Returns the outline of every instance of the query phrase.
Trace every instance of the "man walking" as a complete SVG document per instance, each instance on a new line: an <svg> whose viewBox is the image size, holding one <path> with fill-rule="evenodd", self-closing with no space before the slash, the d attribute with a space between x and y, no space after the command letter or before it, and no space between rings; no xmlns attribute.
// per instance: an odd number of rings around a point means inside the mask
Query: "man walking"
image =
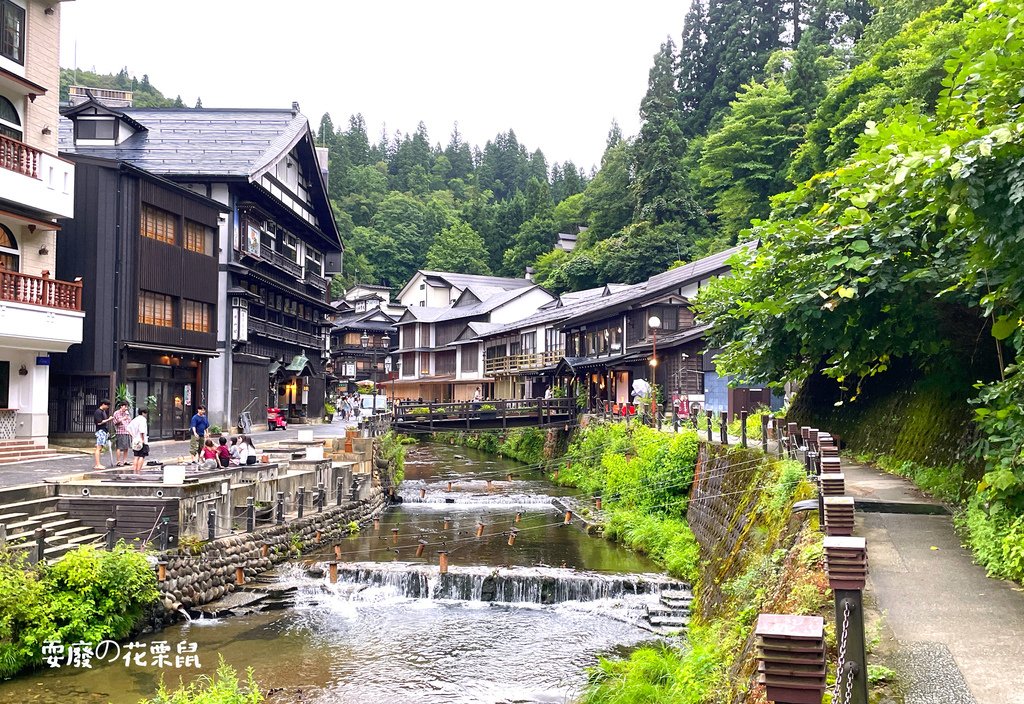
<svg viewBox="0 0 1024 704"><path fill-rule="evenodd" d="M129 466L129 460L130 438L127 428L132 419L130 413L128 401L123 400L118 403L118 407L112 416L115 432L115 439L116 461L115 466Z"/></svg>
<svg viewBox="0 0 1024 704"><path fill-rule="evenodd" d="M94 414L95 432L94 469L105 469L101 462L101 455L102 451L107 445L109 438L109 428L114 419L109 415L110 400L102 399Z"/></svg>
<svg viewBox="0 0 1024 704"><path fill-rule="evenodd" d="M149 453L148 434L148 411L145 409L140 409L137 416L128 424L127 428L131 441L131 447L134 455L133 468L134 473L140 473L145 460Z"/></svg>
<svg viewBox="0 0 1024 704"><path fill-rule="evenodd" d="M192 417L190 425L191 434L190 453L198 465L202 460L200 454L203 448L204 441L208 434L209 420L206 414L206 409L204 405L199 405L194 416Z"/></svg>

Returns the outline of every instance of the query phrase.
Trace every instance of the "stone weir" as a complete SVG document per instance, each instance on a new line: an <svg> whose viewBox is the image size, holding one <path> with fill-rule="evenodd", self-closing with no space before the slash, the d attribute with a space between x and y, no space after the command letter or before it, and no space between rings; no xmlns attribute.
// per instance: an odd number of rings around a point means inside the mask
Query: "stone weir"
<svg viewBox="0 0 1024 704"><path fill-rule="evenodd" d="M412 598L491 602L549 604L571 601L593 601L619 598L631 595L689 592L689 585L659 574L607 574L546 567L522 567L452 566L446 574L440 574L437 567L420 563L393 562L389 563L357 562L353 563L338 563L338 581L354 599L358 599L359 589L353 590L352 585L367 587L389 587L400 596ZM313 574L329 574L329 566L321 563Z"/></svg>

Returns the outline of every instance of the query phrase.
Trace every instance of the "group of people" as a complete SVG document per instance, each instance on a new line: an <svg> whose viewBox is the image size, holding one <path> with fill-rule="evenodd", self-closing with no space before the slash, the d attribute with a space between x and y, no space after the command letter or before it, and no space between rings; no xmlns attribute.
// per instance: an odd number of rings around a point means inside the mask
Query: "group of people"
<svg viewBox="0 0 1024 704"><path fill-rule="evenodd" d="M258 454L249 435L240 435L233 438L230 443L227 437L220 436L215 443L208 430L210 426L205 405L199 405L190 422L190 454L195 463L205 468L225 467L256 463Z"/></svg>
<svg viewBox="0 0 1024 704"><path fill-rule="evenodd" d="M109 413L110 401L104 398L94 413L95 434L94 469L104 469L101 459L103 449L107 447L110 440L111 431L113 431L116 459L113 466L118 467L131 465L136 473L140 472L149 454L148 409L139 409L137 415L133 418L127 401L119 401L113 414ZM133 460L129 462L129 450L133 455Z"/></svg>
<svg viewBox="0 0 1024 704"><path fill-rule="evenodd" d="M95 434L94 469L106 469L102 463L102 453L111 441L111 435L116 455L113 467L132 466L134 473L140 473L150 452L148 426L148 409L141 408L133 419L128 401L121 400L117 404L117 410L110 414L110 400L103 399L94 413ZM190 423L190 455L195 462L205 468L225 467L243 464L256 464L258 455L255 447L249 435L236 436L230 443L226 437L220 437L216 443L209 436L209 423L205 406L200 405ZM129 451L134 456L129 463Z"/></svg>
<svg viewBox="0 0 1024 704"><path fill-rule="evenodd" d="M361 396L357 393L351 394L345 394L336 405L337 410L340 415L342 421L346 421L350 419L358 419L361 413Z"/></svg>

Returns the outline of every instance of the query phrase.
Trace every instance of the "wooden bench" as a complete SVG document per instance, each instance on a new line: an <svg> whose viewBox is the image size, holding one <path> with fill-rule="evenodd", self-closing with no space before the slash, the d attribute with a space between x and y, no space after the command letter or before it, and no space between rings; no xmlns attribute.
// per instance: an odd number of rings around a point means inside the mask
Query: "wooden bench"
<svg viewBox="0 0 1024 704"><path fill-rule="evenodd" d="M172 431L173 435L173 439L176 441L183 441L189 438L191 431L190 426L185 428L175 429Z"/></svg>

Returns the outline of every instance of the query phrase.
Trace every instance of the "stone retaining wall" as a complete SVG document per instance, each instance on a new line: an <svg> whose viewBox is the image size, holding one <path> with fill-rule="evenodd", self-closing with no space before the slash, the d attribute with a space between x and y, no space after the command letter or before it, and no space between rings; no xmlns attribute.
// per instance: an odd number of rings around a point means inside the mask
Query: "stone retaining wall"
<svg viewBox="0 0 1024 704"><path fill-rule="evenodd" d="M360 522L380 512L385 506L384 490L377 485L370 490L368 498L327 508L321 513L312 513L284 524L258 528L255 532L222 537L202 545L197 554L182 555L176 550L161 557L167 561L166 580L159 584L163 608L171 614L181 607L196 607L213 601L235 590L236 568L242 566L247 582L260 573L293 556L293 536L298 536L304 550L330 546L332 542L348 533L348 524L353 521ZM318 529L321 533L321 543L314 542ZM265 544L268 553L265 558L262 553Z"/></svg>

